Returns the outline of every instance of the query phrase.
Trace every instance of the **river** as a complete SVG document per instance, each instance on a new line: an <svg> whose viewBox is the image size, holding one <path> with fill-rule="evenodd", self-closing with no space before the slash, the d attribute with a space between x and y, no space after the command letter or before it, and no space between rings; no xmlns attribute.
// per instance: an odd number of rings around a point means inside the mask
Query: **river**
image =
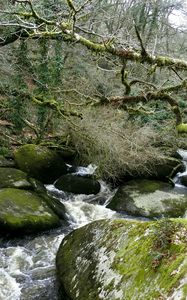
<svg viewBox="0 0 187 300"><path fill-rule="evenodd" d="M58 190L52 185L47 185L46 187L49 193L60 200L65 206L68 225L36 236L27 236L23 238L17 238L10 240L0 238L0 300L57 300L57 295L55 271L55 259L58 248L62 240L68 233L77 228L95 220L110 218L131 218L126 215L121 215L105 207L115 193L107 184L101 181L101 190L99 194L95 195L76 195L68 194ZM94 173L95 167L91 165L86 168L79 168L78 172L81 174L87 174ZM181 174L178 174L175 179L176 185L181 188L180 179ZM187 150L186 152L181 153L187 162Z"/></svg>
<svg viewBox="0 0 187 300"><path fill-rule="evenodd" d="M95 195L76 195L68 194L58 190L52 185L47 185L46 187L49 193L60 200L65 206L68 225L36 236L27 236L20 239L16 238L11 240L0 238L0 300L29 300L33 299L42 300L57 300L57 293L55 285L55 259L58 248L65 235L66 235L74 229L84 225L92 221L100 219L121 217L120 215L105 207L108 202L116 191L109 189L111 188L101 181L101 190L99 194ZM82 174L89 173L93 173L94 169L91 165L86 168L79 168L78 172ZM102 205L96 203L102 203Z"/></svg>

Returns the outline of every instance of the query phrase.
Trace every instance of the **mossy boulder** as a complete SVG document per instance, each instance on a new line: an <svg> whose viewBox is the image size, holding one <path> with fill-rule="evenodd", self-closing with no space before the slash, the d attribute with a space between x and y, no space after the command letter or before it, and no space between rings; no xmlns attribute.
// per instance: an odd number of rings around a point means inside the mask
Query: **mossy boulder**
<svg viewBox="0 0 187 300"><path fill-rule="evenodd" d="M0 189L0 233L6 232L11 234L30 233L37 232L50 229L60 225L60 220L47 204L45 200L32 191L28 191L11 188Z"/></svg>
<svg viewBox="0 0 187 300"><path fill-rule="evenodd" d="M81 176L71 175L73 174L67 174L69 175L64 175L59 178L55 183L55 187L59 189L64 191L69 192L76 194L97 194L100 190L100 183L96 180L94 179Z"/></svg>
<svg viewBox="0 0 187 300"><path fill-rule="evenodd" d="M17 149L14 154L16 163L19 168L27 173L32 177L36 178L44 183L52 183L63 174L67 173L67 167L62 157L57 151L48 149L48 148L42 146L30 144L22 146Z"/></svg>
<svg viewBox="0 0 187 300"><path fill-rule="evenodd" d="M119 212L125 212L136 216L151 217L159 217L163 216L170 217L176 217L183 216L187 208L187 193L184 189L180 192L173 188L170 184L159 181L148 180L144 179L145 180L133 180L128 182L124 185L120 187L111 201L107 206L109 208L115 210Z"/></svg>
<svg viewBox="0 0 187 300"><path fill-rule="evenodd" d="M32 188L30 183L27 178L27 174L24 172L20 170L12 168L6 168L0 167L0 188L5 188L10 187L17 188L28 189Z"/></svg>
<svg viewBox="0 0 187 300"><path fill-rule="evenodd" d="M64 204L60 202L61 201L57 199L50 194L49 195L43 183L34 178L29 178L29 181L31 185L33 190L41 197L46 201L48 205L55 213L59 218L65 221L67 219L66 214L66 210Z"/></svg>
<svg viewBox="0 0 187 300"><path fill-rule="evenodd" d="M14 167L15 165L15 164L14 160L10 159L6 159L3 155L0 155L0 167Z"/></svg>
<svg viewBox="0 0 187 300"><path fill-rule="evenodd" d="M187 262L186 258L187 252L187 220L181 221L176 219L163 222L144 222L120 220L106 220L96 221L74 231L65 238L59 248L56 259L57 273L59 284L59 299L84 300L141 300L172 299L185 300L187 295Z"/></svg>

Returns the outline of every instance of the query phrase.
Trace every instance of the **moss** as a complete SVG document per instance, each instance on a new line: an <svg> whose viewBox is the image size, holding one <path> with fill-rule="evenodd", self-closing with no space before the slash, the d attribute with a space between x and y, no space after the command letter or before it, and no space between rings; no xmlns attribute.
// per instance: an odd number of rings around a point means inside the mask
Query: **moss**
<svg viewBox="0 0 187 300"><path fill-rule="evenodd" d="M1 169L0 167L0 188L12 187L16 188L29 189L31 188L31 185L27 179L27 174L20 170L12 168L6 168L2 167Z"/></svg>
<svg viewBox="0 0 187 300"><path fill-rule="evenodd" d="M8 188L0 190L0 230L1 232L5 231L9 233L27 233L49 229L60 225L60 222L58 218L48 206L44 199L43 199L33 192L21 190L11 188Z"/></svg>
<svg viewBox="0 0 187 300"><path fill-rule="evenodd" d="M102 44L95 43L81 36L77 35L75 35L75 36L78 41L89 49L97 52L105 52L106 50L106 46Z"/></svg>
<svg viewBox="0 0 187 300"><path fill-rule="evenodd" d="M183 298L180 300L186 300L187 296L187 285L183 287Z"/></svg>
<svg viewBox="0 0 187 300"><path fill-rule="evenodd" d="M22 146L17 149L14 154L16 163L20 169L26 172L31 176L45 183L51 183L67 171L67 168L62 157L55 151L48 149L48 148L32 144L28 144L23 146Z"/></svg>
<svg viewBox="0 0 187 300"><path fill-rule="evenodd" d="M182 123L182 124L177 125L177 126L176 129L177 127L177 132L180 133L187 133L187 124Z"/></svg>
<svg viewBox="0 0 187 300"><path fill-rule="evenodd" d="M153 264L155 257L155 240L158 235L162 238L163 222L139 222L119 220L106 221L97 221L90 224L75 231L65 238L57 254L57 265L58 277L61 284L61 289L65 289L68 296L72 300L76 299L81 300L92 299L119 300L152 300L161 297L168 298L180 284L186 273L187 267L185 260L187 245L186 235L187 233L187 221L182 221L175 220L169 221L168 229L164 231L164 236L172 237L171 241L167 244L167 249L157 249L163 256L157 268ZM186 286L184 283L180 288L185 296L186 290ZM170 253L166 255L166 250Z"/></svg>

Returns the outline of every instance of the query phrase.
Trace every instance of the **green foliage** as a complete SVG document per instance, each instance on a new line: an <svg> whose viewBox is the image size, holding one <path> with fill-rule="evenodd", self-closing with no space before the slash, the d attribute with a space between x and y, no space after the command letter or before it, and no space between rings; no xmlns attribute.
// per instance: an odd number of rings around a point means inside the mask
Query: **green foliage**
<svg viewBox="0 0 187 300"><path fill-rule="evenodd" d="M6 156L10 154L9 145L5 146L0 146L0 155Z"/></svg>
<svg viewBox="0 0 187 300"><path fill-rule="evenodd" d="M17 133L20 133L22 131L24 124L21 118L25 116L26 109L25 111L25 98L21 99L21 97L13 97L9 99L9 106L10 112L8 117L9 121L11 121L14 125L15 126L14 129Z"/></svg>

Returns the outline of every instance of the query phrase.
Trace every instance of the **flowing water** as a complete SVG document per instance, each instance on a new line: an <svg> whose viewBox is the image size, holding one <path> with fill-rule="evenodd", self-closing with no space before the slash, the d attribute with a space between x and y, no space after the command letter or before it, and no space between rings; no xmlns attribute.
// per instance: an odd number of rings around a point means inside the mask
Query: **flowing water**
<svg viewBox="0 0 187 300"><path fill-rule="evenodd" d="M185 186L181 184L180 178L183 176L187 175L187 150L179 149L178 152L180 154L183 159L184 170L183 172L179 172L175 177L173 180L175 184L175 187L178 188L187 189L187 187L185 187Z"/></svg>
<svg viewBox="0 0 187 300"><path fill-rule="evenodd" d="M57 296L55 272L55 259L58 248L62 240L69 232L94 220L110 218L129 218L129 216L118 214L105 207L115 193L115 191L110 189L105 183L101 181L101 190L99 194L95 195L76 195L65 193L56 189L53 184L46 186L49 193L60 200L65 205L66 211L66 217L69 225L61 227L52 231L35 236L24 237L23 239L6 240L2 238L0 240L0 300L57 300ZM88 168L79 168L77 173L82 174L91 174L95 172L95 167L89 164ZM176 176L175 181L177 186L181 187L180 180L180 176L185 173L180 173ZM187 151L183 151L181 154L184 158L187 167Z"/></svg>
<svg viewBox="0 0 187 300"><path fill-rule="evenodd" d="M30 300L34 299L41 300L57 300L57 294L55 284L55 259L58 248L64 236L74 229L84 225L94 220L119 217L120 215L105 207L108 202L113 196L115 192L108 187L105 183L101 181L101 190L99 194L95 195L76 195L65 193L56 189L53 184L46 186L49 193L60 200L65 206L66 210L66 215L69 225L35 236L25 237L21 239L6 240L2 238L0 240L0 300ZM82 167L78 169L78 174L92 174L96 168L90 165L87 169Z"/></svg>

